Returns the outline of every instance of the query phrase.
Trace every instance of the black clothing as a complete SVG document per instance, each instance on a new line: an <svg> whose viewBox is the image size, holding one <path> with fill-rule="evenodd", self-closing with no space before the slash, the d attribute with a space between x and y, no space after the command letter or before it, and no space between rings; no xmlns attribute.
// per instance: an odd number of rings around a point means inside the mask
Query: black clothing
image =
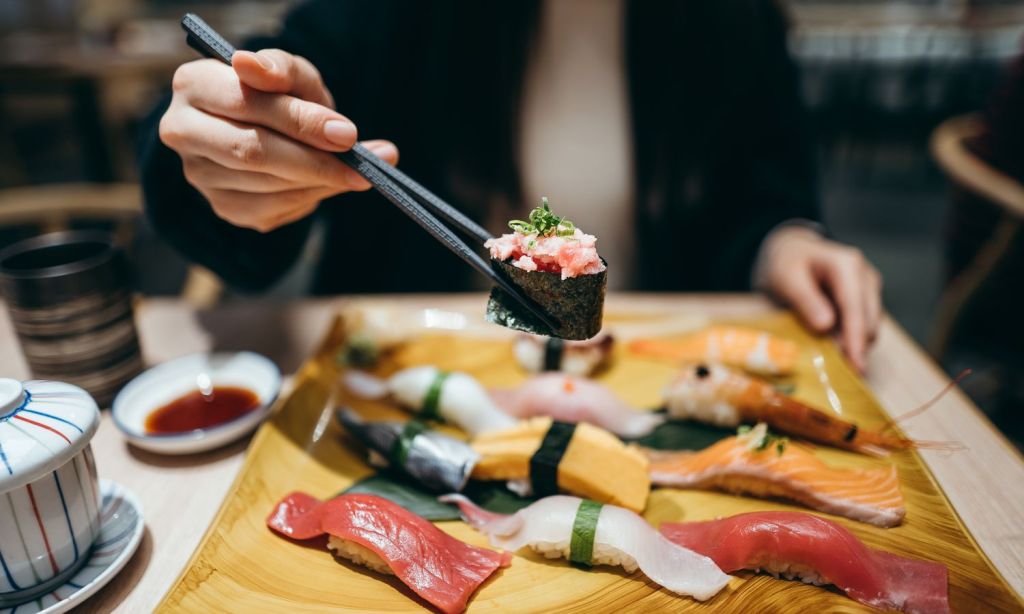
<svg viewBox="0 0 1024 614"><path fill-rule="evenodd" d="M763 0L627 1L626 60L636 171L637 287L646 290L721 290L746 288L759 242L772 227L789 218L818 219L812 153L798 96L796 71L786 52L785 22L776 4ZM279 36L247 42L245 49L276 47L307 57L319 69L341 112L354 120L362 138L388 138L399 146L404 171L478 220L488 219L482 209L497 193L518 201L517 141L520 88L538 15L538 3L520 0L372 0L315 0L299 6L286 18ZM373 191L325 200L316 214L326 223L326 239L314 289L317 293L465 290L473 271ZM153 113L142 151L142 175L148 213L160 233L180 250L240 289L260 290L275 282L293 263L309 234L310 218L265 234L232 226L216 217L204 199L183 179L180 158L158 141L157 124L167 102Z"/></svg>

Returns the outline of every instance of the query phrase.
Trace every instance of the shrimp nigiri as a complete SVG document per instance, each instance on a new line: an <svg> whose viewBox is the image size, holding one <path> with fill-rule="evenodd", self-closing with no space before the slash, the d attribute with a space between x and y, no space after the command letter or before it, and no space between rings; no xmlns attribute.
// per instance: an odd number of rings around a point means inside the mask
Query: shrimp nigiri
<svg viewBox="0 0 1024 614"><path fill-rule="evenodd" d="M709 558L672 543L653 528L638 514L616 506L599 504L575 497L558 495L543 498L511 515L495 514L482 509L462 495L446 495L439 499L444 502L457 504L466 522L490 537L491 544L508 551L515 551L527 546L549 558L565 557L578 564L588 566L593 564L620 565L630 574L638 568L654 582L673 592L703 601L716 595L731 579Z"/></svg>
<svg viewBox="0 0 1024 614"><path fill-rule="evenodd" d="M564 374L550 373L532 377L516 389L499 389L491 391L491 399L509 415L521 419L537 416L549 416L558 421L574 423L584 422L596 425L623 437L634 438L645 436L665 421L665 416L650 412L635 410L616 397L614 393L600 383Z"/></svg>
<svg viewBox="0 0 1024 614"><path fill-rule="evenodd" d="M793 372L799 353L799 347L793 341L751 328L719 325L686 336L678 340L668 340L655 338L634 340L629 345L630 351L635 355L681 363L704 361L717 362L763 375L785 375Z"/></svg>
<svg viewBox="0 0 1024 614"><path fill-rule="evenodd" d="M772 429L823 444L877 456L885 456L888 450L898 450L914 447L915 441L893 435L859 429L857 425L811 407L781 393L766 381L751 377L721 365L700 364L686 367L667 387L664 394L669 415L675 418L692 419L725 427L735 427L742 423L765 422Z"/></svg>
<svg viewBox="0 0 1024 614"><path fill-rule="evenodd" d="M493 403L486 390L476 379L465 373L443 371L431 365L403 369L384 381L360 371L349 371L346 375L346 384L351 392L363 398L376 399L391 396L401 405L417 413L423 418L449 421L473 436L485 432L505 429L515 425L516 421Z"/></svg>
<svg viewBox="0 0 1024 614"><path fill-rule="evenodd" d="M661 524L661 533L673 542L710 557L726 572L744 569L763 570L774 575L818 585L832 584L858 602L880 609L927 613L949 613L947 567L939 563L901 557L881 550L870 549L847 529L832 521L807 513L778 511L747 513L711 521Z"/></svg>
<svg viewBox="0 0 1024 614"><path fill-rule="evenodd" d="M896 466L873 469L842 469L832 468L807 451L772 437L763 422L748 433L725 439L699 452L666 452L647 450L651 480L654 485L681 488L715 489L761 497L779 497L795 501L813 509L884 527L899 525L906 514Z"/></svg>

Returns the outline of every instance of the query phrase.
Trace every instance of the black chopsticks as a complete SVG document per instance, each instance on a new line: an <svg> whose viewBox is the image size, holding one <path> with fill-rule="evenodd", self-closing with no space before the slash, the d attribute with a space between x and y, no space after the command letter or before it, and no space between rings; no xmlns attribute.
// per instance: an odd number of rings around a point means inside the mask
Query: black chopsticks
<svg viewBox="0 0 1024 614"><path fill-rule="evenodd" d="M486 241L493 236L458 210L391 165L383 161L362 145L358 143L348 151L334 153L337 157L367 180L381 194L404 212L429 233L533 314L554 334L560 326L546 311L493 268L435 215L439 215L454 227L482 242ZM206 57L215 58L231 66L235 48L196 14L187 13L180 22L187 35L187 44Z"/></svg>

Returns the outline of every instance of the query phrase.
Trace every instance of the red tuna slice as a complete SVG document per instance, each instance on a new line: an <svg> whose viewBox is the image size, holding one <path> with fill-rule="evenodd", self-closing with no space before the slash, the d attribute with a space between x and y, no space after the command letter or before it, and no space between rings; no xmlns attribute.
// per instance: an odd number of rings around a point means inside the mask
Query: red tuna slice
<svg viewBox="0 0 1024 614"><path fill-rule="evenodd" d="M661 531L670 541L709 557L727 573L742 569L768 568L772 563L804 566L815 571L822 582L834 585L856 601L878 608L899 610L912 613L949 613L947 567L939 563L905 558L883 551L870 549L841 525L821 517L799 512L752 512L712 521L662 524Z"/></svg>
<svg viewBox="0 0 1024 614"><path fill-rule="evenodd" d="M469 545L445 533L425 519L386 499L372 495L358 494L342 495L323 503L304 493L292 493L279 502L267 519L268 526L283 535L297 539L308 539L325 533L366 547L382 558L397 577L421 597L445 613L456 613L464 610L469 599L482 583L498 569L511 563L511 555Z"/></svg>

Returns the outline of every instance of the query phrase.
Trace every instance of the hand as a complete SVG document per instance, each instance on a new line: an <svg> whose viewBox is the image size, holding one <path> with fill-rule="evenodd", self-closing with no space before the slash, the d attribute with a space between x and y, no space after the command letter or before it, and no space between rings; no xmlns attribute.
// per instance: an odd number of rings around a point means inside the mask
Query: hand
<svg viewBox="0 0 1024 614"><path fill-rule="evenodd" d="M208 201L216 214L234 225L266 232L310 215L324 198L348 191L369 189L370 184L329 152L349 150L357 141L356 125L334 110L334 102L315 67L303 58L275 49L256 52L239 51L234 54L231 67L207 58L181 65L174 74L172 103L160 121L160 139L182 157L185 177ZM397 163L398 150L387 141L369 141L364 144L387 162Z"/></svg>
<svg viewBox="0 0 1024 614"><path fill-rule="evenodd" d="M882 277L858 249L825 239L810 229L799 227L783 227L769 236L762 252L757 275L759 286L794 309L808 326L817 332L838 330L841 347L856 368L863 372L866 366L866 353L876 336L882 312L881 297Z"/></svg>

